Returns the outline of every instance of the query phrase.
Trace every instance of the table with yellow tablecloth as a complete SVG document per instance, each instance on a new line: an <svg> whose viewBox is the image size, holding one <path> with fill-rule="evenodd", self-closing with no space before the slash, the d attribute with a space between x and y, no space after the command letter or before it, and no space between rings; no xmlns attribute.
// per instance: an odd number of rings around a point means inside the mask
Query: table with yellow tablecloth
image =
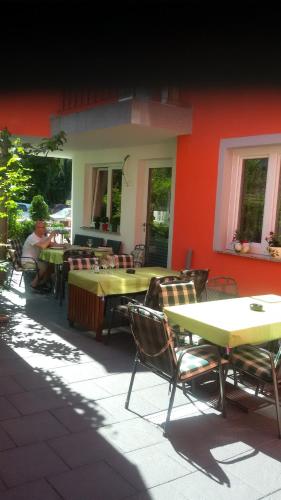
<svg viewBox="0 0 281 500"><path fill-rule="evenodd" d="M135 274L128 274L125 269L115 269L101 270L98 274L92 270L80 270L70 271L68 275L68 318L71 324L76 322L90 330L95 331L97 340L101 340L102 327L104 316L104 303L105 297L116 295L131 294L145 292L148 288L151 278L155 276L161 276L178 275L179 273L170 269L159 267L144 267L135 269Z"/></svg>
<svg viewBox="0 0 281 500"><path fill-rule="evenodd" d="M172 325L177 324L189 331L200 336L205 339L220 346L232 348L244 344L260 344L281 338L281 296L272 294L262 295L221 300L167 307L163 309ZM263 310L259 311L251 310L250 305L254 303L262 305Z"/></svg>

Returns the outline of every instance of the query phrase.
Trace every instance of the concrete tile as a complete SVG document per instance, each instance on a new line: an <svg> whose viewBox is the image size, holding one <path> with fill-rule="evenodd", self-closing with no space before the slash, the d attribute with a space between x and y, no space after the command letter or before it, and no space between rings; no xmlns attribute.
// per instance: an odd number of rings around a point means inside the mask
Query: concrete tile
<svg viewBox="0 0 281 500"><path fill-rule="evenodd" d="M112 375L108 375L107 377L103 377L97 380L97 384L109 392L113 395L123 394L128 392L131 376L131 370L123 373ZM158 376L146 371L144 372L138 372L135 378L134 385L133 387L135 392L140 389L155 386L164 385L168 384Z"/></svg>
<svg viewBox="0 0 281 500"><path fill-rule="evenodd" d="M69 403L66 397L67 395L56 393L55 390L46 388L48 389L39 389L35 391L18 394L9 396L9 398L12 403L21 413L25 415L37 412L41 412L53 408L57 408L69 405Z"/></svg>
<svg viewBox="0 0 281 500"><path fill-rule="evenodd" d="M82 403L82 404L77 403L77 405L56 409L52 409L51 411L54 416L71 432L79 432L88 428L94 428L99 427L103 425L107 425L116 422L116 418L105 410L95 403L88 402L87 404Z"/></svg>
<svg viewBox="0 0 281 500"><path fill-rule="evenodd" d="M27 391L41 388L50 386L50 379L49 375L44 373L39 370L34 370L30 371L23 372L19 375L17 374L13 376L13 378L22 388L27 390Z"/></svg>
<svg viewBox="0 0 281 500"><path fill-rule="evenodd" d="M0 475L4 482L10 487L16 486L33 480L42 478L52 474L57 474L66 471L67 467L55 453L44 443L40 443L21 447L6 451L0 452Z"/></svg>
<svg viewBox="0 0 281 500"><path fill-rule="evenodd" d="M40 480L36 481L33 481L29 483L13 488L1 494L1 500L61 500L61 498L55 491L50 484L49 484L44 480Z"/></svg>
<svg viewBox="0 0 281 500"><path fill-rule="evenodd" d="M11 403L7 398L7 397L2 396L1 398L0 396L0 421L3 420L10 418L14 418L20 415L16 408Z"/></svg>
<svg viewBox="0 0 281 500"><path fill-rule="evenodd" d="M6 420L1 423L2 426L15 442L19 446L33 443L68 434L68 432L66 428L58 422L56 418L48 412L44 412L9 420Z"/></svg>
<svg viewBox="0 0 281 500"><path fill-rule="evenodd" d="M69 384L68 386L70 391L71 391L76 395L80 396L82 401L86 401L88 400L92 401L100 399L109 397L111 394L107 391L96 384L94 379L90 379L92 380L87 380L79 382Z"/></svg>
<svg viewBox="0 0 281 500"><path fill-rule="evenodd" d="M136 418L136 414L142 416L154 413L158 411L158 408L151 403L145 400L139 395L139 391L133 392L132 393L130 401L129 409L125 409L125 403L127 394L123 394L103 399L98 401L98 407L103 408L107 411L112 414L113 419L114 422L118 422L122 421Z"/></svg>
<svg viewBox="0 0 281 500"><path fill-rule="evenodd" d="M168 482L192 472L192 468L179 463L180 462L174 460L159 447L160 446L150 446L130 452L122 456L116 454L112 456L106 461L128 481L132 483L134 487L140 491L145 488L149 488L161 484L163 481ZM130 469L127 468L128 461L135 466L139 473L139 475L130 476Z"/></svg>
<svg viewBox="0 0 281 500"><path fill-rule="evenodd" d="M115 448L116 448L123 452L127 452L158 443L163 441L162 431L155 427L154 425L147 422L143 419L136 418L134 419L99 428L97 431L103 438Z"/></svg>
<svg viewBox="0 0 281 500"><path fill-rule="evenodd" d="M23 372L28 371L32 370L31 369L25 361L20 358L15 358L17 359L5 359L1 361L0 366L0 377L3 376L12 375Z"/></svg>
<svg viewBox="0 0 281 500"><path fill-rule="evenodd" d="M95 362L89 362L91 363L86 363L74 365L67 366L50 370L50 374L66 383L72 383L91 379L95 379L99 377L104 377L107 373L106 368L102 364Z"/></svg>
<svg viewBox="0 0 281 500"><path fill-rule="evenodd" d="M55 476L50 477L49 480L62 497L65 500L118 500L132 496L135 492L134 488L127 482L107 464L103 462L99 462L87 466L81 467L75 470ZM128 467L133 468L133 466L128 463ZM135 471L136 475L139 472Z"/></svg>
<svg viewBox="0 0 281 500"><path fill-rule="evenodd" d="M20 386L11 376L7 376L5 377L0 377L0 396L3 396L17 393L22 392L22 386Z"/></svg>
<svg viewBox="0 0 281 500"><path fill-rule="evenodd" d="M73 468L88 464L94 461L98 461L110 456L115 450L107 440L94 429L90 429L84 431L59 438L50 440L49 444L52 448L62 459L69 467Z"/></svg>
<svg viewBox="0 0 281 500"><path fill-rule="evenodd" d="M0 422L0 451L15 447L15 443L7 433L2 427L2 426Z"/></svg>

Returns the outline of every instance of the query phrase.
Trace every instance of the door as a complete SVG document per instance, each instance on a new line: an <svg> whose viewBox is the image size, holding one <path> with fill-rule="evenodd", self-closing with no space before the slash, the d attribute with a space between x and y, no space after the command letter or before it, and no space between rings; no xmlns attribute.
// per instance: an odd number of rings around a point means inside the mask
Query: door
<svg viewBox="0 0 281 500"><path fill-rule="evenodd" d="M145 262L147 266L156 266L167 267L169 235L171 196L172 172L172 167L160 167L156 168L149 168L148 185L147 212L147 219L145 224L146 228L146 257Z"/></svg>

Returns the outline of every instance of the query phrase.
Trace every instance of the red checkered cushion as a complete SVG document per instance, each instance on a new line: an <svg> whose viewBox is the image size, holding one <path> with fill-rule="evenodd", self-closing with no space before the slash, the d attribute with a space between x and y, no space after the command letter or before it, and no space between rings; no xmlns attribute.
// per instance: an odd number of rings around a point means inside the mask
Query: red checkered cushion
<svg viewBox="0 0 281 500"><path fill-rule="evenodd" d="M125 255L114 255L115 268L132 268L134 263L133 262L133 256L131 255L127 255L123 254Z"/></svg>
<svg viewBox="0 0 281 500"><path fill-rule="evenodd" d="M98 258L94 257L90 258L68 258L68 259L70 270L73 270L92 269L94 266L99 264L99 262Z"/></svg>

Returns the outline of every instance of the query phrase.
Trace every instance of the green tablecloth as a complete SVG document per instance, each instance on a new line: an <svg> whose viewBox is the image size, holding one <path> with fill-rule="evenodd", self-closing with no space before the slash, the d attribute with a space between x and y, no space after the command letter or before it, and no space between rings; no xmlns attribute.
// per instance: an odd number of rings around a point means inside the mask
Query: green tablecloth
<svg viewBox="0 0 281 500"><path fill-rule="evenodd" d="M39 258L42 260L47 261L54 264L62 264L63 260L63 254L65 250L63 249L55 249L47 248L40 251L40 253Z"/></svg>
<svg viewBox="0 0 281 500"><path fill-rule="evenodd" d="M245 344L258 344L281 338L281 295L268 295L247 297L223 300L212 301L193 304L167 307L164 310L171 324L177 324L191 332L200 336L220 346L227 347L233 347ZM262 312L254 311L250 309L250 303L258 303L263 305L264 311Z"/></svg>
<svg viewBox="0 0 281 500"><path fill-rule="evenodd" d="M148 289L151 277L156 276L178 275L180 272L169 269L160 267L143 267L141 268L136 268L135 274L126 273L126 269L118 269L102 270L98 273L96 273L92 270L70 271L68 275L68 283L79 287L100 296L120 294L124 294L142 292Z"/></svg>

